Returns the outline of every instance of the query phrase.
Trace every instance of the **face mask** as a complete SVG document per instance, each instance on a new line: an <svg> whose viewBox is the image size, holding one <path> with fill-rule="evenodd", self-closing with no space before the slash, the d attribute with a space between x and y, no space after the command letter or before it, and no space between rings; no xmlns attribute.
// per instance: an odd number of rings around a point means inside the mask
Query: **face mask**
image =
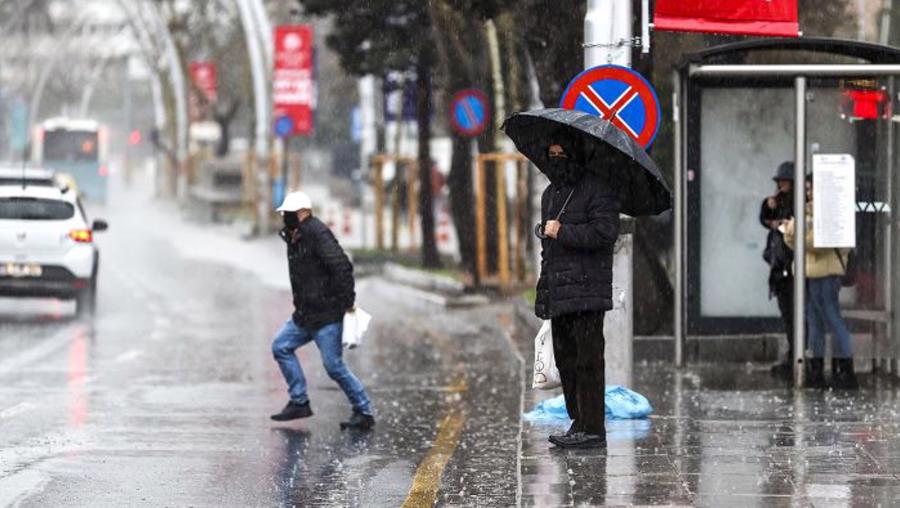
<svg viewBox="0 0 900 508"><path fill-rule="evenodd" d="M299 218L296 213L292 212L287 212L283 214L283 219L285 227L289 229L296 229L300 224Z"/></svg>
<svg viewBox="0 0 900 508"><path fill-rule="evenodd" d="M550 158L550 167L554 180L560 183L567 184L575 184L579 179L580 173L577 167L570 161L564 158Z"/></svg>

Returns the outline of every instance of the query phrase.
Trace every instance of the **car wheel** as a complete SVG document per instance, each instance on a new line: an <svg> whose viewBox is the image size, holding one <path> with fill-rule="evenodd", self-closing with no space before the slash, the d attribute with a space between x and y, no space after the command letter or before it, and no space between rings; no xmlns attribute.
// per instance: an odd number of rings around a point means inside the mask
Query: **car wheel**
<svg viewBox="0 0 900 508"><path fill-rule="evenodd" d="M76 315L79 317L93 317L96 309L96 274L91 280L88 286L80 291L79 292L76 297Z"/></svg>

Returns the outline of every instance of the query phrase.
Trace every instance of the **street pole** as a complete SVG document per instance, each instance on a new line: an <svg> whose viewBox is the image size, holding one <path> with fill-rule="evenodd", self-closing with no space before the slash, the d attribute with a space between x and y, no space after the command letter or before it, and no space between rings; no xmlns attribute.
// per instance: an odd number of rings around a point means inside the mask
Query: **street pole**
<svg viewBox="0 0 900 508"><path fill-rule="evenodd" d="M620 236L615 244L613 270L613 309L606 313L604 328L606 340L606 383L626 386L632 386L633 354L633 247L634 220L622 216ZM585 69L599 65L612 64L631 67L632 23L632 9L631 0L589 0L584 25Z"/></svg>
<svg viewBox="0 0 900 508"><path fill-rule="evenodd" d="M794 193L795 227L794 250L794 317L794 378L795 388L801 388L804 382L805 332L805 289L806 279L805 268L806 206L805 197L806 129L806 94L807 82L806 77L795 77L795 101L796 105L795 136L795 170Z"/></svg>
<svg viewBox="0 0 900 508"><path fill-rule="evenodd" d="M249 55L254 91L255 129L255 157L251 166L251 173L257 175L257 214L256 229L257 233L264 234L270 230L270 217L272 208L270 201L271 186L267 161L269 153L269 130L270 122L269 115L270 105L267 87L267 76L264 56L257 24L254 20L254 16L250 0L237 0Z"/></svg>
<svg viewBox="0 0 900 508"><path fill-rule="evenodd" d="M176 186L176 197L185 199L187 192L187 174L188 140L187 91L182 63L171 34L157 6L153 5L150 8L150 16L154 23L157 36L161 39L165 56L169 69L169 77L175 101L176 140L175 147L177 165ZM146 2L140 5L148 5Z"/></svg>

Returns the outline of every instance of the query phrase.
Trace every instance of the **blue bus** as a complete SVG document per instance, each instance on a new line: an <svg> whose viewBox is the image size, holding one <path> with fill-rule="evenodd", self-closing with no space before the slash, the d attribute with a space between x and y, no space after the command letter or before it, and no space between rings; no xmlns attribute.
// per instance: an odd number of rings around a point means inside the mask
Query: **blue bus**
<svg viewBox="0 0 900 508"><path fill-rule="evenodd" d="M80 120L64 118L52 118L44 121L35 129L32 146L32 160L41 167L51 170L64 177L68 176L75 184L79 193L86 201L106 202L109 170L106 161L108 149L107 132L98 122L91 120Z"/></svg>

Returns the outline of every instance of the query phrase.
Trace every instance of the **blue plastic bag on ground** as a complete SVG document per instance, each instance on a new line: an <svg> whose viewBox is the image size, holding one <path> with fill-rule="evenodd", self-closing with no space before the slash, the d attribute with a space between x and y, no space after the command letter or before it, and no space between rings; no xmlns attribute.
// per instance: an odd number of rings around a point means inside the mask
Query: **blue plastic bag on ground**
<svg viewBox="0 0 900 508"><path fill-rule="evenodd" d="M623 419L643 419L652 414L653 409L647 398L640 394L624 387L616 385L608 385L605 390L605 410L606 418L610 420ZM559 396L539 402L532 411L525 413L524 418L529 421L542 422L567 421L569 417L565 406L564 395Z"/></svg>

